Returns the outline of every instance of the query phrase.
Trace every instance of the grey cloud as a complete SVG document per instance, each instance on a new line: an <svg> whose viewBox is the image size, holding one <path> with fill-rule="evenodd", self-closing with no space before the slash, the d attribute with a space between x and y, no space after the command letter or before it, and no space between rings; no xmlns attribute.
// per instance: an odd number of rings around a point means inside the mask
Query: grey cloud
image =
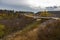
<svg viewBox="0 0 60 40"><path fill-rule="evenodd" d="M39 7L35 9L30 7L27 2L27 0L0 0L0 9L5 9L12 10L25 11L31 11L35 12L45 10L44 8L41 8ZM48 11L53 10L55 9L50 9L52 8L48 9L50 8L46 8L46 10L50 10Z"/></svg>
<svg viewBox="0 0 60 40"><path fill-rule="evenodd" d="M33 9L25 5L21 5L17 6L13 5L1 4L0 7L0 9L4 9L13 10L18 11L16 10L21 11L28 11L37 12L38 10L37 9Z"/></svg>
<svg viewBox="0 0 60 40"><path fill-rule="evenodd" d="M17 0L15 0L15 1L13 0L13 1L11 0L9 1L9 0L3 0L1 1L2 3L0 4L0 9L10 9L11 10L12 9L12 10L18 10L19 11L20 10L20 11L33 11L34 12L40 11L40 9L34 9L28 6L27 3L24 3L26 0L20 0L20 2L18 6L18 2L19 0L17 1ZM15 2L17 3L16 5ZM13 5L11 4L14 3ZM11 1L12 1L12 2ZM14 1L14 2L13 2ZM17 1L17 2L16 2ZM10 3L9 3L10 2Z"/></svg>
<svg viewBox="0 0 60 40"><path fill-rule="evenodd" d="M2 0L2 3L13 5L27 5L27 0Z"/></svg>

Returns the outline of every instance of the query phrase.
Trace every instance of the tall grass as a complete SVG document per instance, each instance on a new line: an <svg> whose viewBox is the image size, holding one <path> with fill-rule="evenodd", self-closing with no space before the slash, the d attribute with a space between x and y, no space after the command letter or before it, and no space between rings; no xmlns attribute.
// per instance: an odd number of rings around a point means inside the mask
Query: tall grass
<svg viewBox="0 0 60 40"><path fill-rule="evenodd" d="M21 34L23 34L32 30L38 27L38 24L39 26L41 22L40 21L36 21L34 22L31 24L30 24L27 26L22 30L21 29Z"/></svg>
<svg viewBox="0 0 60 40"><path fill-rule="evenodd" d="M5 26L1 24L0 25L0 39L4 34L4 30Z"/></svg>

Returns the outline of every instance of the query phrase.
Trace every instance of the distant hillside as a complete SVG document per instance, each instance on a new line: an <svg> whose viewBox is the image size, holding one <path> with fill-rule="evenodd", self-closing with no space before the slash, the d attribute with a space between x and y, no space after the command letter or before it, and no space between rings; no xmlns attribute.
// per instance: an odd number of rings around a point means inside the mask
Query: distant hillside
<svg viewBox="0 0 60 40"><path fill-rule="evenodd" d="M60 11L47 11L47 12L55 15L56 17L60 17ZM38 15L38 17L41 13L42 12L38 12L34 15Z"/></svg>
<svg viewBox="0 0 60 40"><path fill-rule="evenodd" d="M49 13L54 14L58 17L60 17L60 11L48 11Z"/></svg>
<svg viewBox="0 0 60 40"><path fill-rule="evenodd" d="M8 13L6 14L15 13L26 14L33 14L34 12L23 11L19 11L9 10L0 10L0 14L3 13Z"/></svg>

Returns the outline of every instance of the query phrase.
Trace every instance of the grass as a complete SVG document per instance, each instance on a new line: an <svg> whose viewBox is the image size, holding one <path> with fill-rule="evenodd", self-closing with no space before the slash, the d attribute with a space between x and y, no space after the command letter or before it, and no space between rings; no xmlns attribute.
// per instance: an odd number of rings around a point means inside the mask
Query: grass
<svg viewBox="0 0 60 40"><path fill-rule="evenodd" d="M36 29L38 28L41 23L41 19L40 21L36 21L28 25L24 28L21 30L11 34L6 36L7 37L2 39L4 40L4 39L8 40L12 40L10 39L15 40L36 40L38 35L37 34L35 30Z"/></svg>
<svg viewBox="0 0 60 40"><path fill-rule="evenodd" d="M26 29L25 27L22 31L21 29L21 34L23 34L30 31L31 29L32 31L35 27L36 29L39 24L40 26L40 21L37 21L33 23L27 26L26 25Z"/></svg>
<svg viewBox="0 0 60 40"><path fill-rule="evenodd" d="M5 26L1 24L0 25L0 39L4 34L4 30Z"/></svg>
<svg viewBox="0 0 60 40"><path fill-rule="evenodd" d="M33 32L33 29L37 28L40 24L42 22L38 21L36 21L32 23L27 26L23 29L19 31L17 31L17 32L10 35L11 37L12 38L9 38L9 34L5 39L7 40L11 40L10 39L13 38L12 40L15 40L13 39L17 40L31 40L29 39L34 40L36 39L36 33ZM33 33L30 32L31 30L32 32ZM28 32L29 32L29 33L28 34ZM15 36L14 37L14 35L15 35ZM30 36L31 35L33 36ZM3 39L4 40L4 37ZM8 38L8 39L7 39L7 38Z"/></svg>

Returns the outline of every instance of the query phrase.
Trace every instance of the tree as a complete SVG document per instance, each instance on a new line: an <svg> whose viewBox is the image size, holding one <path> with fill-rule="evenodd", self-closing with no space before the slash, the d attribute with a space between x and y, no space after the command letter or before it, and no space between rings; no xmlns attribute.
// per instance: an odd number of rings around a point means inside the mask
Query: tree
<svg viewBox="0 0 60 40"><path fill-rule="evenodd" d="M49 17L53 15L47 12L48 11L44 11L39 15L43 17Z"/></svg>

